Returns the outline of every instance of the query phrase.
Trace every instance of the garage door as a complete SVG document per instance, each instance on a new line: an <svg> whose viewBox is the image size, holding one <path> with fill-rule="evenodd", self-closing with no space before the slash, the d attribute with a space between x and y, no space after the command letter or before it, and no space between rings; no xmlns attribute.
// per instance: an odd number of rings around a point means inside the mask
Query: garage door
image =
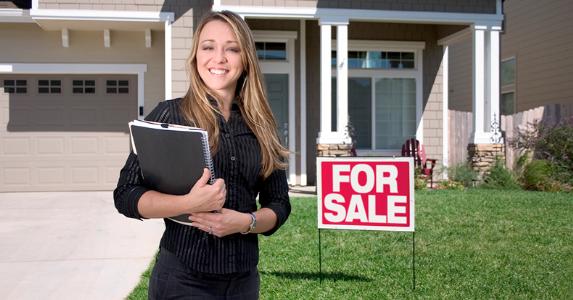
<svg viewBox="0 0 573 300"><path fill-rule="evenodd" d="M110 190L115 187L119 173L129 150L129 135L126 122L137 118L137 75L97 75L0 75L0 191L66 191L89 190Z"/></svg>

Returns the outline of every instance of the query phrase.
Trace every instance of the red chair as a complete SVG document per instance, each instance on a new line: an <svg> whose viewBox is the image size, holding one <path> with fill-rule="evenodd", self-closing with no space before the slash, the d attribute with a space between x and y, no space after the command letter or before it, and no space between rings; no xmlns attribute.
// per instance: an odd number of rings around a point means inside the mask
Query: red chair
<svg viewBox="0 0 573 300"><path fill-rule="evenodd" d="M421 174L430 178L430 188L433 188L433 170L436 164L437 159L430 159L426 157L425 149L421 143L415 138L411 138L406 141L402 146L401 155L405 157L413 157L414 161L415 167L419 169Z"/></svg>

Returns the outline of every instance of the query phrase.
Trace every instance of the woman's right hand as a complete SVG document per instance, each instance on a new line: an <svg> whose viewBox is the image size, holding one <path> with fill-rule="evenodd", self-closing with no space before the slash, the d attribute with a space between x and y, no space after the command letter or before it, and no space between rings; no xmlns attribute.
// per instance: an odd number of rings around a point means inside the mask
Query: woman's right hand
<svg viewBox="0 0 573 300"><path fill-rule="evenodd" d="M210 171L205 167L202 176L195 184L189 193L185 197L189 207L187 213L219 211L224 205L226 197L226 187L223 179L220 178L215 180L213 184L208 184L210 177Z"/></svg>

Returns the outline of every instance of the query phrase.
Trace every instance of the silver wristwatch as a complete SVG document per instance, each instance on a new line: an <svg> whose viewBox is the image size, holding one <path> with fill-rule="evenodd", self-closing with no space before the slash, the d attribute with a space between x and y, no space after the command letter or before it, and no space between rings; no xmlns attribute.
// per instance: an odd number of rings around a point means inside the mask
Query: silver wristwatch
<svg viewBox="0 0 573 300"><path fill-rule="evenodd" d="M254 231L256 227L257 219L256 221L256 216L253 212L249 212L251 218L251 222L247 231L243 232L240 233L243 234L248 234Z"/></svg>

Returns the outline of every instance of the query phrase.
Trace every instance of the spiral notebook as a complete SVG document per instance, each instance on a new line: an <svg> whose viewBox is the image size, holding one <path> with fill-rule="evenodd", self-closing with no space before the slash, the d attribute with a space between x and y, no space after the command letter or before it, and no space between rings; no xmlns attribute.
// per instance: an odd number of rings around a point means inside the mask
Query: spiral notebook
<svg viewBox="0 0 573 300"><path fill-rule="evenodd" d="M146 121L134 120L129 125L133 152L137 155L144 182L147 187L163 193L177 195L187 194L202 175L204 168L209 168L211 175L210 184L214 183L215 177L208 140L208 133L200 128ZM191 223L188 218L189 214L168 218L176 222L187 225Z"/></svg>

